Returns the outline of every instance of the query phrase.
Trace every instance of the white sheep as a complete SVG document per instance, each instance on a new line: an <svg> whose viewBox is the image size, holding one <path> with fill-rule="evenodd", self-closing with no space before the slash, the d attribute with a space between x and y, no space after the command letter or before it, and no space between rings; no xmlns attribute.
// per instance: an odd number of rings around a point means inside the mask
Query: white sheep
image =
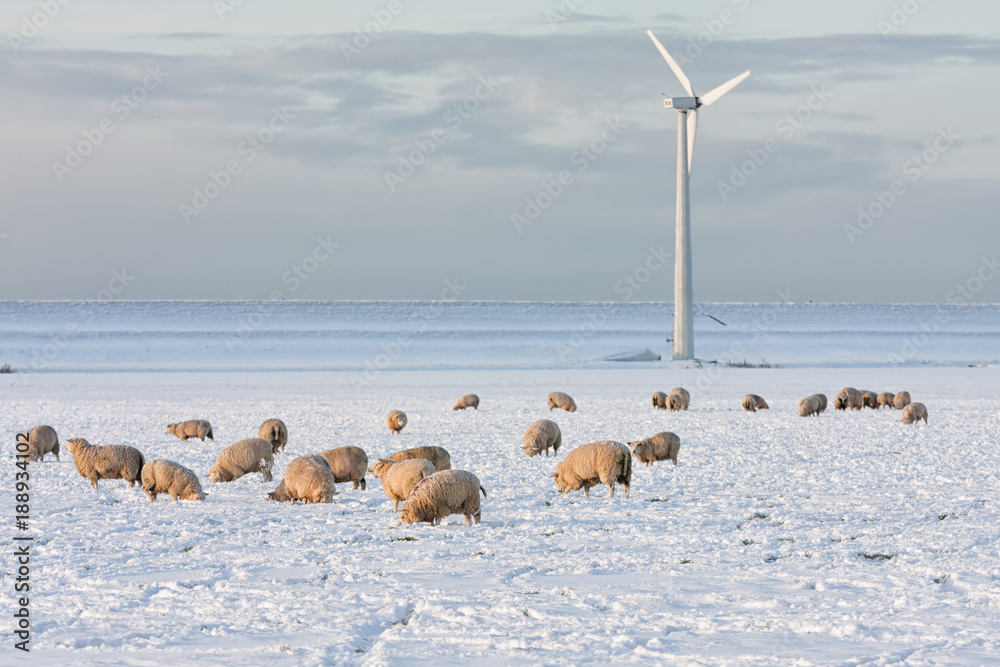
<svg viewBox="0 0 1000 667"><path fill-rule="evenodd" d="M826 409L828 404L828 400L825 394L819 393L812 395L819 400L819 405L818 414L822 414Z"/></svg>
<svg viewBox="0 0 1000 667"><path fill-rule="evenodd" d="M690 403L690 395L688 391L680 387L672 389L668 399L668 408L672 411L688 410Z"/></svg>
<svg viewBox="0 0 1000 667"><path fill-rule="evenodd" d="M910 402L903 408L902 423L905 424L917 423L921 419L923 419L925 423L928 423L928 416L926 408L921 402Z"/></svg>
<svg viewBox="0 0 1000 667"><path fill-rule="evenodd" d="M628 497L631 475L631 466L632 456L630 451L623 443L612 441L601 441L580 446L570 452L566 459L557 465L556 472L552 474L559 492L565 494L572 490L584 489L585 496L589 497L589 489L599 484L607 484L610 490L610 495L614 496L614 487L616 482L623 485L625 489L625 498Z"/></svg>
<svg viewBox="0 0 1000 667"><path fill-rule="evenodd" d="M463 410L469 407L472 407L478 411L479 397L475 394L468 394L461 397L457 402L453 408L454 411Z"/></svg>
<svg viewBox="0 0 1000 667"><path fill-rule="evenodd" d="M283 502L300 500L306 503L332 503L332 497L337 494L335 487L333 474L327 459L320 455L307 455L294 458L286 468L284 476L275 491L268 494L268 499Z"/></svg>
<svg viewBox="0 0 1000 667"><path fill-rule="evenodd" d="M353 491L360 486L362 490L366 490L365 474L368 466L368 458L363 449L353 446L344 446L320 452L319 455L326 459L331 469L335 483L353 482Z"/></svg>
<svg viewBox="0 0 1000 667"><path fill-rule="evenodd" d="M648 467L655 461L670 460L676 466L678 459L680 444L680 439L676 434L669 432L662 432L643 440L628 443L631 452L637 459Z"/></svg>
<svg viewBox="0 0 1000 667"><path fill-rule="evenodd" d="M220 452L215 462L211 467L209 473L209 479L212 483L229 482L251 473L261 472L263 476L263 481L272 481L273 453L272 446L269 441L259 438L247 438L227 447Z"/></svg>
<svg viewBox="0 0 1000 667"><path fill-rule="evenodd" d="M168 424L165 433L174 435L184 442L190 438L197 437L203 442L206 438L214 442L214 437L212 427L209 421L205 420L195 419L178 423Z"/></svg>
<svg viewBox="0 0 1000 667"><path fill-rule="evenodd" d="M422 479L436 472L434 464L427 459L409 459L399 462L392 459L378 459L368 470L381 479L384 492L393 502L393 512L397 512L400 501L406 500L414 486Z"/></svg>
<svg viewBox="0 0 1000 667"><path fill-rule="evenodd" d="M125 479L130 487L141 480L141 473L145 463L144 455L136 448L124 445L114 445L96 446L81 438L74 438L67 441L66 448L72 455L79 474L90 481L91 486L96 489L100 479Z"/></svg>
<svg viewBox="0 0 1000 667"><path fill-rule="evenodd" d="M875 409L879 409L878 397L876 393L868 390L862 390L861 393L864 407Z"/></svg>
<svg viewBox="0 0 1000 667"><path fill-rule="evenodd" d="M544 450L545 456L549 457L549 447L553 449L555 455L561 445L561 432L557 424L550 420L538 420L530 425L523 435L522 444L522 449L528 457L533 457Z"/></svg>
<svg viewBox="0 0 1000 667"><path fill-rule="evenodd" d="M288 428L282 420L276 418L272 418L265 421L259 428L258 437L270 442L272 446L272 453L277 454L279 450L283 452L288 440Z"/></svg>
<svg viewBox="0 0 1000 667"><path fill-rule="evenodd" d="M413 488L408 496L401 517L402 524L410 524L421 522L427 522L432 525L439 524L443 518L452 514L463 514L467 525L471 525L473 520L478 524L481 518L481 511L479 493L485 498L487 494L479 479L472 473L462 470L448 470L435 473L424 478Z"/></svg>
<svg viewBox="0 0 1000 667"><path fill-rule="evenodd" d="M662 409L667 409L667 402L668 398L666 393L658 391L653 394L652 399L652 403L655 408Z"/></svg>
<svg viewBox="0 0 1000 667"><path fill-rule="evenodd" d="M389 458L401 462L412 459L423 459L431 461L437 471L439 471L451 468L451 461L449 452L442 447L434 446L424 446L403 450L393 454Z"/></svg>
<svg viewBox="0 0 1000 667"><path fill-rule="evenodd" d="M550 412L557 407L566 411L571 412L577 411L577 406L573 398L566 394L561 392L553 392L548 395L548 407Z"/></svg>
<svg viewBox="0 0 1000 667"><path fill-rule="evenodd" d="M893 407L896 409L904 409L911 402L911 398L910 394L906 391L901 391L896 394L893 400Z"/></svg>
<svg viewBox="0 0 1000 667"><path fill-rule="evenodd" d="M158 494L163 493L169 494L174 501L185 500L202 501L206 498L197 475L191 470L175 462L162 459L157 459L148 462L143 466L141 475L142 489L151 502L156 501Z"/></svg>
<svg viewBox="0 0 1000 667"><path fill-rule="evenodd" d="M798 407L798 416L806 417L820 414L820 407L821 403L819 399L816 395L812 395L801 400Z"/></svg>
<svg viewBox="0 0 1000 667"><path fill-rule="evenodd" d="M843 394L838 394L834 400L834 408L838 410L846 410L848 406L848 399L847 395Z"/></svg>
<svg viewBox="0 0 1000 667"><path fill-rule="evenodd" d="M747 394L742 401L742 406L746 412L754 412L760 409L769 409L768 405L764 399L758 395L754 394Z"/></svg>
<svg viewBox="0 0 1000 667"><path fill-rule="evenodd" d="M17 440L28 443L28 449L27 453L29 461L39 461L44 460L45 454L52 453L58 462L60 449L57 433L51 426L45 425L38 425L28 430L22 434L18 434Z"/></svg>
<svg viewBox="0 0 1000 667"><path fill-rule="evenodd" d="M407 418L404 412L397 410L392 410L387 417L387 422L388 426L392 432L398 434L407 425Z"/></svg>
<svg viewBox="0 0 1000 667"><path fill-rule="evenodd" d="M877 399L878 405L881 407L893 408L894 393L888 392L883 392L878 394Z"/></svg>
<svg viewBox="0 0 1000 667"><path fill-rule="evenodd" d="M848 387L841 390L840 395L845 397L846 407L849 407L853 410L862 410L864 406L864 400L861 392L857 389Z"/></svg>

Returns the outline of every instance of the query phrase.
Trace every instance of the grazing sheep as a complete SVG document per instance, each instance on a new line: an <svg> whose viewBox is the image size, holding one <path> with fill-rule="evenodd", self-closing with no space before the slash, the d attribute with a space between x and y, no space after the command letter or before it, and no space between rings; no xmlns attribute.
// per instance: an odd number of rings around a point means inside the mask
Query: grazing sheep
<svg viewBox="0 0 1000 667"><path fill-rule="evenodd" d="M288 431L285 424L281 419L273 418L265 421L260 427L258 433L259 438L269 441L272 446L272 453L277 454L279 450L283 452L288 440Z"/></svg>
<svg viewBox="0 0 1000 667"><path fill-rule="evenodd" d="M921 418L928 424L928 417L926 407L921 402L910 402L903 408L902 423L905 424L917 423Z"/></svg>
<svg viewBox="0 0 1000 667"><path fill-rule="evenodd" d="M819 400L820 405L819 407L818 414L822 414L826 409L828 404L828 400L825 394L818 393L813 395L815 397Z"/></svg>
<svg viewBox="0 0 1000 667"><path fill-rule="evenodd" d="M89 480L92 487L97 489L99 479L123 479L128 481L130 487L140 480L145 461L143 454L136 448L124 445L112 445L98 446L92 445L83 438L74 438L67 441L66 448L72 455L79 474Z"/></svg>
<svg viewBox="0 0 1000 667"><path fill-rule="evenodd" d="M399 501L405 501L418 482L436 472L434 465L430 460L415 458L398 462L392 459L379 459L369 468L369 472L381 478L384 492L393 502L393 513L398 512Z"/></svg>
<svg viewBox="0 0 1000 667"><path fill-rule="evenodd" d="M589 497L589 489L599 484L609 485L610 496L614 496L614 486L616 482L623 485L625 489L625 498L628 497L631 475L631 452L624 444L613 441L601 441L580 446L569 453L565 460L557 465L556 472L551 475L555 480L558 491L563 494L583 488L585 492L585 496Z"/></svg>
<svg viewBox="0 0 1000 667"><path fill-rule="evenodd" d="M555 406L569 412L574 412L578 409L572 397L562 392L553 392L548 395L548 407L551 412Z"/></svg>
<svg viewBox="0 0 1000 667"><path fill-rule="evenodd" d="M59 460L59 456L60 448L57 433L51 426L45 425L38 425L30 429L23 434L19 434L19 438L24 437L24 442L28 442L28 451L27 453L29 461L39 461L44 460L45 454L50 453L54 454L57 461Z"/></svg>
<svg viewBox="0 0 1000 667"><path fill-rule="evenodd" d="M667 409L667 395L663 392L655 392L652 397L652 403L655 408L662 409Z"/></svg>
<svg viewBox="0 0 1000 667"><path fill-rule="evenodd" d="M357 489L360 484L361 490L366 490L365 474L368 466L368 458L363 449L353 446L345 446L323 451L317 454L327 460L333 474L334 482L340 483L353 482L353 490Z"/></svg>
<svg viewBox="0 0 1000 667"><path fill-rule="evenodd" d="M904 409L907 405L911 403L911 397L909 393L905 391L901 391L896 394L893 400L893 407L896 409Z"/></svg>
<svg viewBox="0 0 1000 667"><path fill-rule="evenodd" d="M169 494L174 501L187 500L202 501L206 498L197 475L191 470L175 462L162 459L157 459L148 462L142 467L141 482L142 489L151 502L155 502L159 493Z"/></svg>
<svg viewBox="0 0 1000 667"><path fill-rule="evenodd" d="M671 460L675 466L677 463L680 445L680 439L676 434L669 432L662 432L643 440L628 443L631 452L637 459L648 467L655 461Z"/></svg>
<svg viewBox="0 0 1000 667"><path fill-rule="evenodd" d="M454 411L463 410L469 407L472 407L478 411L479 397L475 394L467 394L459 399L453 408Z"/></svg>
<svg viewBox="0 0 1000 667"><path fill-rule="evenodd" d="M531 424L524 434L522 447L527 457L533 457L544 450L545 456L549 457L549 447L553 449L555 455L561 445L561 432L557 424L550 420L540 420Z"/></svg>
<svg viewBox="0 0 1000 667"><path fill-rule="evenodd" d="M820 409L821 403L817 395L812 395L801 400L798 407L798 416L806 417L820 414Z"/></svg>
<svg viewBox="0 0 1000 667"><path fill-rule="evenodd" d="M198 437L202 442L207 438L214 442L214 437L210 421L194 419L196 420L189 420L179 423L167 424L166 433L174 435L184 442L193 437Z"/></svg>
<svg viewBox="0 0 1000 667"><path fill-rule="evenodd" d="M846 394L838 394L834 400L834 405L835 409L840 410L846 410L848 406L848 400Z"/></svg>
<svg viewBox="0 0 1000 667"><path fill-rule="evenodd" d="M450 455L444 448L435 446L424 446L403 450L391 455L390 458L398 462L402 462L411 459L424 459L432 462L437 471L451 469L451 462Z"/></svg>
<svg viewBox="0 0 1000 667"><path fill-rule="evenodd" d="M673 389L672 389L668 399L668 408L672 411L688 410L690 403L690 394L683 388L678 387Z"/></svg>
<svg viewBox="0 0 1000 667"><path fill-rule="evenodd" d="M268 499L283 502L301 500L305 503L332 503L332 497L337 494L334 483L334 479L330 465L322 455L309 455L298 457L292 460L286 468L284 477L275 490L268 494Z"/></svg>
<svg viewBox="0 0 1000 667"><path fill-rule="evenodd" d="M389 413L387 420L387 424L393 433L400 433L407 423L407 417L402 411L394 410Z"/></svg>
<svg viewBox="0 0 1000 667"><path fill-rule="evenodd" d="M876 393L868 390L863 390L861 391L863 406L872 409L879 409L878 398Z"/></svg>
<svg viewBox="0 0 1000 667"><path fill-rule="evenodd" d="M842 390L840 395L844 396L846 407L849 407L853 410L860 410L865 406L861 392L853 388L846 388Z"/></svg>
<svg viewBox="0 0 1000 667"><path fill-rule="evenodd" d="M890 392L883 392L878 394L877 399L879 406L884 406L888 408L892 408L893 406L894 394Z"/></svg>
<svg viewBox="0 0 1000 667"><path fill-rule="evenodd" d="M261 438L247 438L227 447L220 452L215 462L211 467L209 473L209 479L212 483L229 482L251 473L262 472L264 482L272 480L273 452L271 443Z"/></svg>
<svg viewBox="0 0 1000 667"><path fill-rule="evenodd" d="M401 516L402 523L409 524L420 522L427 522L432 525L439 524L443 518L452 514L463 514L467 525L472 525L473 518L478 525L481 518L479 493L486 497L486 491L475 474L462 470L447 470L435 473L421 480L410 492Z"/></svg>
<svg viewBox="0 0 1000 667"><path fill-rule="evenodd" d="M764 399L758 395L753 394L748 394L743 398L742 405L745 411L754 412L760 409L769 409L768 405Z"/></svg>

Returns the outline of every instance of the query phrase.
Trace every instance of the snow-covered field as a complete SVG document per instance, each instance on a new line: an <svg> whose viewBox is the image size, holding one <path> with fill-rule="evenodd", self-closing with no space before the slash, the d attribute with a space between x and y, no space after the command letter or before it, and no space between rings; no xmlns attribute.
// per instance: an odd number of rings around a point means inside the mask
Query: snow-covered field
<svg viewBox="0 0 1000 667"><path fill-rule="evenodd" d="M32 466L32 653L21 657L8 633L0 662L32 664L364 664L989 664L1000 658L1000 369L957 364L989 362L996 358L995 311L977 311L971 334L993 357L932 337L902 364L877 364L867 333L880 314L872 307L861 330L853 333L836 312L763 350L782 369L682 368L670 363L584 363L589 350L644 346L666 353L662 341L594 334L574 360L540 369L541 352L566 341L567 330L538 337L520 369L510 350L499 368L461 367L439 347L415 343L362 386L355 379L370 349L342 370L216 370L207 354L185 372L167 368L99 372L98 350L113 360L125 319L105 324L105 334L70 340L55 358L87 367L0 375L4 438L40 422L56 426L62 442L71 436L138 446L148 458L171 458L198 472L209 495L205 503L148 500L121 480L103 481L96 492L77 474L70 455ZM308 506L266 501L288 462L297 455L346 444L362 446L372 458L406 447L437 444L450 450L454 466L477 473L487 490L481 525L469 527L456 515L439 527L399 525L377 479L358 492L344 484L332 505ZM664 430L681 435L680 463L634 468L630 498L608 498L606 488L559 497L549 475L571 447L601 439L632 440ZM221 447L250 435L271 415L283 418L291 430L287 451L277 457L273 484L251 475L226 485L208 485L207 471ZM835 412L807 419L794 416L798 399L817 390L832 396L845 385L878 391L906 390L929 407L929 425L903 426L898 411ZM525 426L542 417L557 420L565 435L559 457L527 459L518 448ZM212 420L217 442L182 442L164 433L166 423L196 417ZM858 343L867 362L851 367L812 338L839 329ZM676 385L691 389L692 409L678 414L653 410L649 396ZM577 413L547 412L545 395L555 389L575 396ZM279 367L298 354L273 336L262 367ZM393 408L406 410L411 422L399 437L390 435L383 418ZM0 352L52 331L16 332L8 322ZM772 409L749 415L738 405L748 391L764 395ZM455 398L470 391L481 395L479 411L452 412ZM13 607L12 559L8 558L3 589L4 614ZM13 458L3 459L3 490L13 507ZM183 356L151 349L149 358L181 363ZM913 332L899 326L891 350Z"/></svg>

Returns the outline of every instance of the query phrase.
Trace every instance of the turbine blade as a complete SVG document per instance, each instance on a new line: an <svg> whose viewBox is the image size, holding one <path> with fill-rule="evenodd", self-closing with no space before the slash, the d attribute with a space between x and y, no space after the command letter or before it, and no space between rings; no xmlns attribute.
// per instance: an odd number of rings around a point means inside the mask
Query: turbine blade
<svg viewBox="0 0 1000 667"><path fill-rule="evenodd" d="M698 114L697 110L688 111L687 126L688 156L688 168L690 173L693 160L693 155L694 151L698 120Z"/></svg>
<svg viewBox="0 0 1000 667"><path fill-rule="evenodd" d="M723 84L714 89L705 95L699 98L700 102L705 106L710 105L735 87L750 75L749 70L742 74Z"/></svg>
<svg viewBox="0 0 1000 667"><path fill-rule="evenodd" d="M666 61L680 82L684 89L691 97L696 97L690 82L677 63L654 35L651 30L647 30L647 34Z"/></svg>

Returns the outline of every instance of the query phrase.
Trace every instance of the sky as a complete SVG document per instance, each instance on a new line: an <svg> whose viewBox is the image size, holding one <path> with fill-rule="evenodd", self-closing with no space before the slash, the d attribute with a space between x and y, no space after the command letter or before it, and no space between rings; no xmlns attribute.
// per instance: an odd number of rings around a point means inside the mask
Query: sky
<svg viewBox="0 0 1000 667"><path fill-rule="evenodd" d="M488 3L385 0L345 3L325 0L5 0L0 7L0 128L0 299L399 299L672 301L677 147L677 112L663 108L663 97L685 93L644 32L652 28L702 94L749 68L752 76L701 114L691 182L694 296L700 302L953 302L1000 303L995 257L1000 253L1000 166L996 127L1000 109L1000 3L974 0L609 2L590 0Z"/></svg>

